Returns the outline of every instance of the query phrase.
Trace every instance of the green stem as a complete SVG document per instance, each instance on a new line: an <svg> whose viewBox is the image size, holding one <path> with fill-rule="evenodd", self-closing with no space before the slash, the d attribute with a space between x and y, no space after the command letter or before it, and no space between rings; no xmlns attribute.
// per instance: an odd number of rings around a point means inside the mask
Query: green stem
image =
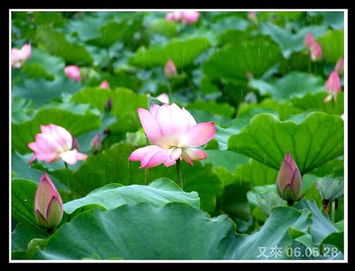
<svg viewBox="0 0 355 271"><path fill-rule="evenodd" d="M144 183L146 186L149 182L150 174L149 168L146 168L145 170Z"/></svg>
<svg viewBox="0 0 355 271"><path fill-rule="evenodd" d="M179 182L182 190L183 188L183 180L182 173L181 162L179 158L176 162L177 173L178 179L178 184Z"/></svg>
<svg viewBox="0 0 355 271"><path fill-rule="evenodd" d="M168 91L169 99L171 99L172 91L172 83L170 79L168 79Z"/></svg>
<svg viewBox="0 0 355 271"><path fill-rule="evenodd" d="M68 164L64 161L65 168L68 169Z"/></svg>
<svg viewBox="0 0 355 271"><path fill-rule="evenodd" d="M335 200L331 201L331 220L334 225L335 221Z"/></svg>

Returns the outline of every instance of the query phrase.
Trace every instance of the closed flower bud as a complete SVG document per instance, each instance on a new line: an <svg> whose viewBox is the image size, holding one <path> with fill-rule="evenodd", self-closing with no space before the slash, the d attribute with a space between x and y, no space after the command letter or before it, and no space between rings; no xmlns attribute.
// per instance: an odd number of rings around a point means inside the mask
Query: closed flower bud
<svg viewBox="0 0 355 271"><path fill-rule="evenodd" d="M302 182L302 177L297 165L293 160L290 153L287 153L280 168L277 178L276 185L277 191L280 197L287 201L289 204L293 204L293 203L301 198Z"/></svg>
<svg viewBox="0 0 355 271"><path fill-rule="evenodd" d="M164 70L164 72L167 78L172 78L176 76L177 72L176 67L173 61L174 60L169 59L166 64Z"/></svg>
<svg viewBox="0 0 355 271"><path fill-rule="evenodd" d="M315 42L314 36L310 33L309 33L305 36L304 43L305 47L309 49Z"/></svg>
<svg viewBox="0 0 355 271"><path fill-rule="evenodd" d="M104 108L106 112L110 112L112 108L113 104L112 100L110 97L106 102Z"/></svg>
<svg viewBox="0 0 355 271"><path fill-rule="evenodd" d="M60 224L63 214L63 205L61 197L56 188L46 173L43 173L38 185L37 190L35 196L34 209L34 213L38 224L48 229L52 229L56 227Z"/></svg>
<svg viewBox="0 0 355 271"><path fill-rule="evenodd" d="M93 154L96 154L101 151L102 147L101 140L101 138L99 134L96 134L94 138L92 139L90 144L91 150Z"/></svg>
<svg viewBox="0 0 355 271"><path fill-rule="evenodd" d="M315 42L311 45L310 49L311 57L312 61L316 61L321 59L323 55L323 53L322 48L320 44L321 43Z"/></svg>
<svg viewBox="0 0 355 271"><path fill-rule="evenodd" d="M65 73L68 78L75 81L81 81L81 77L80 68L76 65L69 65L71 66L66 66L64 70Z"/></svg>
<svg viewBox="0 0 355 271"><path fill-rule="evenodd" d="M336 70L337 74L341 76L344 72L344 60L345 59L341 58L337 61L335 68L335 72Z"/></svg>
<svg viewBox="0 0 355 271"><path fill-rule="evenodd" d="M333 71L328 78L325 85L326 89L330 94L334 95L334 96L338 94L341 90L342 89L340 80L339 76L336 71Z"/></svg>
<svg viewBox="0 0 355 271"><path fill-rule="evenodd" d="M109 89L110 87L109 82L107 80L103 80L105 81L101 82L100 87L102 89Z"/></svg>

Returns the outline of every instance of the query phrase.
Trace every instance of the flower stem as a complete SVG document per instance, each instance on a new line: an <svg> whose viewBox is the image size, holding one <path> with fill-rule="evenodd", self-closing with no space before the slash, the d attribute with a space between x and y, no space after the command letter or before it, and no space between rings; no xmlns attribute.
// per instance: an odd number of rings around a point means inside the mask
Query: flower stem
<svg viewBox="0 0 355 271"><path fill-rule="evenodd" d="M182 190L183 188L183 180L182 173L181 162L179 158L176 162L177 174L178 180L178 184L179 182Z"/></svg>
<svg viewBox="0 0 355 271"><path fill-rule="evenodd" d="M65 168L68 169L68 164L65 162L64 161Z"/></svg>
<svg viewBox="0 0 355 271"><path fill-rule="evenodd" d="M335 222L335 210L336 212L335 204L335 200L334 200L332 201L331 202L331 220L334 225Z"/></svg>
<svg viewBox="0 0 355 271"><path fill-rule="evenodd" d="M145 171L144 179L144 183L146 186L149 182L150 175L150 171L149 168L146 168Z"/></svg>

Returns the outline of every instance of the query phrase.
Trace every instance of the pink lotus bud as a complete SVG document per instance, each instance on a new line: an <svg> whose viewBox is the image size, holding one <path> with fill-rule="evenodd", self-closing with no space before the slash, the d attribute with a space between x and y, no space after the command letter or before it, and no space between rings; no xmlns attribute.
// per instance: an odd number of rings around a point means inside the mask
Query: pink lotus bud
<svg viewBox="0 0 355 271"><path fill-rule="evenodd" d="M176 22L181 20L182 18L182 12L180 11L176 11L168 13L165 15L165 19L171 21Z"/></svg>
<svg viewBox="0 0 355 271"><path fill-rule="evenodd" d="M50 179L48 175L44 172L40 180L36 191L34 205L34 213L38 224L49 229L53 229L60 224L63 214L63 205L61 197L55 186Z"/></svg>
<svg viewBox="0 0 355 271"><path fill-rule="evenodd" d="M153 144L136 150L128 157L130 161L141 161L141 168L148 168L157 166L163 164L167 167L175 165L177 160L184 160L192 166L194 160L207 159L207 154L202 150L195 148L205 144L215 137L216 130L213 122L207 122L197 123L191 114L186 110L174 104L164 104L160 106L156 104L151 105L149 111L142 108L138 108L138 114L146 135Z"/></svg>
<svg viewBox="0 0 355 271"><path fill-rule="evenodd" d="M112 100L110 97L105 103L104 109L106 112L110 112L112 108L113 104Z"/></svg>
<svg viewBox="0 0 355 271"><path fill-rule="evenodd" d="M200 16L200 13L195 11L182 11L182 20L183 22L188 24L192 24L197 22Z"/></svg>
<svg viewBox="0 0 355 271"><path fill-rule="evenodd" d="M249 20L254 21L256 20L256 13L254 12L249 12L247 16Z"/></svg>
<svg viewBox="0 0 355 271"><path fill-rule="evenodd" d="M81 81L80 68L76 65L69 65L71 66L66 66L64 70L65 73L68 78L77 81Z"/></svg>
<svg viewBox="0 0 355 271"><path fill-rule="evenodd" d="M169 59L166 64L164 70L165 76L168 78L172 78L176 76L177 72L176 67L172 59Z"/></svg>
<svg viewBox="0 0 355 271"><path fill-rule="evenodd" d="M280 197L286 200L290 204L300 199L302 187L302 177L297 165L294 161L289 153L287 153L280 168L277 178L276 185L277 191Z"/></svg>
<svg viewBox="0 0 355 271"><path fill-rule="evenodd" d="M310 33L309 33L305 36L304 43L305 47L309 49L310 49L311 46L316 42L313 35Z"/></svg>
<svg viewBox="0 0 355 271"><path fill-rule="evenodd" d="M25 44L20 50L16 48L13 48L11 51L11 66L16 68L20 68L26 60L30 58L31 56L31 44Z"/></svg>
<svg viewBox="0 0 355 271"><path fill-rule="evenodd" d="M344 60L345 59L341 58L337 61L335 68L335 70L338 74L340 77L344 72Z"/></svg>
<svg viewBox="0 0 355 271"><path fill-rule="evenodd" d="M62 127L52 124L45 126L40 126L41 132L35 136L36 141L28 144L28 147L33 150L34 154L31 160L32 161L35 159L42 160L48 163L52 163L56 161L61 158L64 161L69 164L75 164L79 160L85 160L87 157L87 155L78 152L76 148L73 148L73 137L67 130Z"/></svg>
<svg viewBox="0 0 355 271"><path fill-rule="evenodd" d="M101 81L100 88L105 89L109 89L110 87L109 82L106 80L105 79L102 83Z"/></svg>
<svg viewBox="0 0 355 271"><path fill-rule="evenodd" d="M102 147L101 140L101 138L99 134L96 134L92 140L91 139L90 147L93 154L96 154L101 151Z"/></svg>
<svg viewBox="0 0 355 271"><path fill-rule="evenodd" d="M313 61L317 61L317 60L321 59L323 54L321 45L319 44L321 43L315 42L311 45L310 49L311 57L311 58Z"/></svg>
<svg viewBox="0 0 355 271"><path fill-rule="evenodd" d="M169 104L169 98L168 94L164 93L160 94L157 98L157 101L158 99L161 103L168 104Z"/></svg>
<svg viewBox="0 0 355 271"><path fill-rule="evenodd" d="M325 86L327 91L334 96L335 96L340 92L342 88L341 89L341 84L339 76L336 71L333 71L330 75L327 81Z"/></svg>

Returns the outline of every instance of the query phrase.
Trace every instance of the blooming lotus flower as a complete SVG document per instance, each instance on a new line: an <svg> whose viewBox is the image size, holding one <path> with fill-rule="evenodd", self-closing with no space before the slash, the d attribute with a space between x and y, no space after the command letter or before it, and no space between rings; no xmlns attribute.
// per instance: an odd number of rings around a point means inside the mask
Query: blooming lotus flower
<svg viewBox="0 0 355 271"><path fill-rule="evenodd" d="M182 11L182 20L183 22L188 24L192 24L197 22L200 16L200 13L196 11Z"/></svg>
<svg viewBox="0 0 355 271"><path fill-rule="evenodd" d="M69 65L71 66L66 66L64 70L65 73L68 78L77 81L81 81L81 79L80 68L76 65Z"/></svg>
<svg viewBox="0 0 355 271"><path fill-rule="evenodd" d="M46 161L47 163L51 163L56 161L60 158L64 160L67 164L75 164L79 160L85 160L87 157L87 155L78 152L77 149L73 148L73 139L71 135L67 130L62 127L52 124L46 126L42 125L40 128L42 133L36 135L36 141L28 144L29 148L35 152L30 162L36 159Z"/></svg>
<svg viewBox="0 0 355 271"><path fill-rule="evenodd" d="M292 158L290 153L287 153L280 168L277 178L276 185L277 191L280 197L291 203L299 199L301 195L302 185L302 177L297 165Z"/></svg>
<svg viewBox="0 0 355 271"><path fill-rule="evenodd" d="M344 60L345 59L341 58L337 61L335 68L335 71L339 74L337 75L342 75L344 72Z"/></svg>
<svg viewBox="0 0 355 271"><path fill-rule="evenodd" d="M31 56L31 44L25 44L20 50L16 48L12 48L11 53L11 66L16 68L20 68L26 60L30 58Z"/></svg>
<svg viewBox="0 0 355 271"><path fill-rule="evenodd" d="M311 58L313 61L317 61L317 60L321 59L323 54L321 45L319 44L321 43L315 42L311 45L310 50Z"/></svg>
<svg viewBox="0 0 355 271"><path fill-rule="evenodd" d="M164 72L166 77L168 78L172 78L176 76L177 72L176 66L175 65L172 59L169 59L166 64L164 68Z"/></svg>
<svg viewBox="0 0 355 271"><path fill-rule="evenodd" d="M44 172L40 180L36 191L34 205L34 213L38 224L49 229L54 228L60 224L63 214L63 205L61 197L57 190L55 186L50 179L48 175Z"/></svg>
<svg viewBox="0 0 355 271"><path fill-rule="evenodd" d="M304 43L305 47L309 49L310 49L311 46L316 42L313 35L310 33L309 33L305 36Z"/></svg>
<svg viewBox="0 0 355 271"><path fill-rule="evenodd" d="M158 102L159 100L160 102L165 104L169 104L169 98L168 94L164 93L160 94L157 98Z"/></svg>
<svg viewBox="0 0 355 271"><path fill-rule="evenodd" d="M109 82L106 80L105 79L102 83L101 81L100 88L105 89L109 89L110 87Z"/></svg>
<svg viewBox="0 0 355 271"><path fill-rule="evenodd" d="M167 167L171 166L176 164L176 160L181 159L192 165L194 160L199 160L207 158L207 154L202 150L194 148L205 144L211 140L215 135L216 130L213 122L209 122L197 123L191 114L183 108L182 109L175 104L168 104L160 105L152 104L149 111L142 108L138 108L138 114L146 135L153 144L133 151L129 157L130 161L141 161L141 168L148 168L157 166L163 163Z"/></svg>

